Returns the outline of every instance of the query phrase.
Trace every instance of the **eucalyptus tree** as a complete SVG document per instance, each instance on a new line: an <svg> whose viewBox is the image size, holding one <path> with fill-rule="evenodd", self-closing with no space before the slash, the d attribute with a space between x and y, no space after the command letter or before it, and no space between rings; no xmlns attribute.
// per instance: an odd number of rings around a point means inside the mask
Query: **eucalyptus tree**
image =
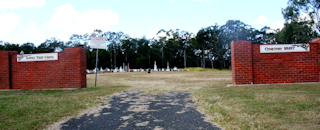
<svg viewBox="0 0 320 130"><path fill-rule="evenodd" d="M3 46L4 50L9 51L15 51L20 52L21 50L20 45L19 44L15 44L7 42L2 43L5 45L3 45L4 47Z"/></svg>
<svg viewBox="0 0 320 130"><path fill-rule="evenodd" d="M253 43L262 44L268 44L277 43L275 38L275 34L279 32L281 30L277 29L276 30L269 28L271 27L266 26L264 27L258 31L259 30L256 30L257 34L256 33L256 38L253 42Z"/></svg>
<svg viewBox="0 0 320 130"><path fill-rule="evenodd" d="M106 32L101 35L104 37L106 37L107 42L109 43L108 48L110 52L110 56L111 68L113 69L117 67L117 55L121 53L122 53L121 47L123 40L125 40L129 38L130 37L122 32L112 32L108 31L110 32Z"/></svg>
<svg viewBox="0 0 320 130"><path fill-rule="evenodd" d="M312 39L318 37L319 35L319 33L318 33L314 30L307 24L303 22L292 21L291 23L285 23L285 24L284 28L275 35L276 41L279 43L302 43L311 42Z"/></svg>
<svg viewBox="0 0 320 130"><path fill-rule="evenodd" d="M153 39L152 41L151 39L150 50L151 48L150 53L151 57L152 55L151 59L153 59L150 61L156 61L158 69L159 68L163 68L164 66L163 67L161 63L162 61L162 48L161 44L160 44Z"/></svg>
<svg viewBox="0 0 320 130"><path fill-rule="evenodd" d="M165 40L165 53L167 60L175 64L175 66L183 67L186 68L187 64L187 50L188 48L191 44L191 39L195 37L195 35L186 31L181 31L178 29L172 29L170 30L165 32L166 35Z"/></svg>
<svg viewBox="0 0 320 130"><path fill-rule="evenodd" d="M131 67L135 67L135 65L136 67L135 62L137 51L138 46L137 43L137 39L131 38L130 38L123 40L122 47L123 56L124 54L125 56L125 61L128 67L130 66Z"/></svg>
<svg viewBox="0 0 320 130"><path fill-rule="evenodd" d="M259 39L263 38L260 32L249 25L244 23L239 20L228 20L224 26L223 24L220 28L221 33L220 36L219 42L221 42L222 47L225 51L226 52L222 55L221 59L223 59L223 67L226 68L227 66L231 66L231 48L230 43L234 40L248 40L253 42L254 43L258 43Z"/></svg>
<svg viewBox="0 0 320 130"><path fill-rule="evenodd" d="M156 41L154 42L160 46L161 56L161 64L163 68L165 65L164 60L165 62L164 55L164 48L166 45L167 37L166 33L167 34L165 30L163 29L159 30L157 33L157 37L152 40Z"/></svg>
<svg viewBox="0 0 320 130"><path fill-rule="evenodd" d="M39 45L36 50L36 52L48 52L61 51L63 50L65 46L63 41L60 40L53 37L54 38L48 39L44 42Z"/></svg>
<svg viewBox="0 0 320 130"><path fill-rule="evenodd" d="M318 0L289 0L288 2L288 6L284 9L282 9L282 13L285 20L285 25L283 29L276 34L276 38L277 42L284 43L292 43L305 42L309 42L314 38L319 36L320 26L319 13L320 5L320 1Z"/></svg>
<svg viewBox="0 0 320 130"><path fill-rule="evenodd" d="M88 44L90 40L90 35L86 33L86 34L81 35L77 34L72 34L69 39L69 41L65 43L67 45L65 46L74 47L80 47L87 48Z"/></svg>
<svg viewBox="0 0 320 130"><path fill-rule="evenodd" d="M224 50L223 46L219 40L220 40L220 27L217 25L213 25L215 26L208 26L210 27L203 28L198 32L196 37L197 41L195 47L200 50L199 53L201 54L202 62L201 61L203 69L205 69L205 61L207 56L211 63L212 68L214 67L213 62L215 59L215 57L219 57Z"/></svg>
<svg viewBox="0 0 320 130"><path fill-rule="evenodd" d="M221 29L225 35L227 35L228 39L227 37L226 41L227 39L230 44L232 40L252 40L252 37L250 37L250 34L252 27L244 23L239 20L228 20L225 25L221 26Z"/></svg>
<svg viewBox="0 0 320 130"><path fill-rule="evenodd" d="M286 21L286 23L288 23L292 21L296 21L307 20L311 26L313 26L320 32L320 18L319 14L320 4L320 0L288 0L288 6L284 9L282 9L282 13L284 18ZM309 17L305 19L302 19L301 15L302 15L305 14Z"/></svg>
<svg viewBox="0 0 320 130"><path fill-rule="evenodd" d="M25 43L20 46L21 50L24 50L22 51L26 54L33 53L36 51L36 46L32 43L28 42L26 43Z"/></svg>
<svg viewBox="0 0 320 130"><path fill-rule="evenodd" d="M142 68L150 68L151 66L151 60L150 49L151 51L150 46L150 40L149 40L144 37L143 38L137 39L137 54L136 63L137 67Z"/></svg>
<svg viewBox="0 0 320 130"><path fill-rule="evenodd" d="M188 47L191 43L191 39L196 36L193 36L195 35L186 31L182 31L180 35L181 39L181 42L179 42L179 47L182 48L183 52L183 64L185 69L187 66L187 52L186 52Z"/></svg>
<svg viewBox="0 0 320 130"><path fill-rule="evenodd" d="M0 50L5 50L5 49L3 41L0 41Z"/></svg>
<svg viewBox="0 0 320 130"><path fill-rule="evenodd" d="M179 45L182 45L182 41L180 36L180 32L179 29L175 29L175 30L172 29L166 32L167 38L167 42L165 47L164 50L166 59L167 57L167 63L168 61L171 65L178 66L179 64L179 59L178 57L183 53L179 47Z"/></svg>

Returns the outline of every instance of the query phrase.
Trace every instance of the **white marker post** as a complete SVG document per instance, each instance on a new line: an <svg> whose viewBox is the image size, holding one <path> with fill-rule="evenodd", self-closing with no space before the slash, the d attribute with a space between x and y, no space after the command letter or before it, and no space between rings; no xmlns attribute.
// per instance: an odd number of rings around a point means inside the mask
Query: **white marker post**
<svg viewBox="0 0 320 130"><path fill-rule="evenodd" d="M98 50L101 49L105 49L106 47L106 38L104 37L91 37L90 46L90 48L95 49L97 49L96 58L96 64L95 69L96 69L95 73L96 71L95 78L95 86L96 88L97 77L98 67L97 69L98 65Z"/></svg>

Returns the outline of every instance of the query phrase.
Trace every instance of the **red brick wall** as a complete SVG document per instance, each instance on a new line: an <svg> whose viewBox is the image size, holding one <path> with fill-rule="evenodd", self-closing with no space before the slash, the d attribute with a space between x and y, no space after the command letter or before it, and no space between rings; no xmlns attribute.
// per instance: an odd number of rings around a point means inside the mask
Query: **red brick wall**
<svg viewBox="0 0 320 130"><path fill-rule="evenodd" d="M80 67L81 83L81 88L86 88L87 86L87 81L86 77L87 73L86 71L87 67L86 64L87 66L86 50L85 49L81 49L80 52Z"/></svg>
<svg viewBox="0 0 320 130"><path fill-rule="evenodd" d="M231 43L232 51L232 76L234 85L243 84L252 84L250 83L259 84L282 83L290 83L313 82L319 82L320 77L319 76L320 61L319 52L320 52L319 47L318 41L312 41L315 43L309 43L310 47L310 52L301 52L279 53L260 53L260 45L252 45L251 42L236 41Z"/></svg>
<svg viewBox="0 0 320 130"><path fill-rule="evenodd" d="M52 61L45 61L23 62L17 62L17 54L13 55L11 59L11 83L12 89L41 89L64 88L86 88L86 50L81 48L66 48L63 52L58 53L58 60Z"/></svg>
<svg viewBox="0 0 320 130"><path fill-rule="evenodd" d="M253 45L253 50L254 82L255 84L278 83L288 83L311 82L319 82L319 74L318 51L318 44L314 44L310 43L310 52L303 52L281 53L260 53L260 45Z"/></svg>
<svg viewBox="0 0 320 130"><path fill-rule="evenodd" d="M231 43L231 47L232 73L232 83L235 84L249 84L253 83L252 61L252 50L251 41L234 41Z"/></svg>
<svg viewBox="0 0 320 130"><path fill-rule="evenodd" d="M0 62L1 60L0 69L0 89L10 89L9 74L9 52L5 51L0 51Z"/></svg>

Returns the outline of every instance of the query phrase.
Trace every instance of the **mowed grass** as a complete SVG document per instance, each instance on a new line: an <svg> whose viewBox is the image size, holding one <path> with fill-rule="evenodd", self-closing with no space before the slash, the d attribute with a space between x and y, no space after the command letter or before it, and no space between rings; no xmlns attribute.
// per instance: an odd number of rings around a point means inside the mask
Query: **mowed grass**
<svg viewBox="0 0 320 130"><path fill-rule="evenodd" d="M142 90L147 92L145 93L155 94L170 91L190 91L193 95L193 99L196 103L196 106L202 111L210 116L209 120L218 124L224 128L229 129L320 129L320 84L277 85L266 85L230 87L225 86L232 83L231 72L228 70L216 71L165 72L139 73L129 73L103 74L98 77L105 81L100 81L110 85L122 85L131 86L129 90Z"/></svg>
<svg viewBox="0 0 320 130"><path fill-rule="evenodd" d="M320 86L317 84L311 84L307 85L275 85L231 87L229 88L221 86L209 86L195 92L195 95L198 101L198 105L207 113L211 114L211 120L216 122L227 129L320 129Z"/></svg>
<svg viewBox="0 0 320 130"><path fill-rule="evenodd" d="M80 111L98 104L103 102L105 99L100 97L104 96L109 95L113 93L122 91L128 88L123 86L112 86L110 87L99 87L95 88L91 87L87 89L67 90L29 90L7 91L0 91L0 129L43 129L49 124L53 123L67 116L72 116L76 115Z"/></svg>
<svg viewBox="0 0 320 130"><path fill-rule="evenodd" d="M105 102L105 99L101 97L125 90L130 91L142 90L149 94L155 94L170 91L190 91L197 106L203 112L209 115L208 120L215 122L226 129L320 129L320 84L298 85L276 85L254 86L226 87L227 84L232 84L231 71L227 70L220 71L215 69L214 71L164 72L152 72L149 74L145 72L129 73L108 73L98 74L98 87L94 89L94 74L87 75L89 89L71 90L26 90L18 91L0 92L0 129L41 129L67 116L72 116L82 110L100 103Z"/></svg>

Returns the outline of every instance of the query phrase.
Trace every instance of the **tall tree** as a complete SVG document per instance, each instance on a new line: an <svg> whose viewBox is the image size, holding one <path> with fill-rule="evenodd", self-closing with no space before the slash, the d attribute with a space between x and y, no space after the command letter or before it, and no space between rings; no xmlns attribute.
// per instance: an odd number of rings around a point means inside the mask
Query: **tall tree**
<svg viewBox="0 0 320 130"><path fill-rule="evenodd" d="M179 48L179 44L183 44L180 42L182 42L179 31L179 29L172 30L172 29L166 32L166 44L164 48L164 54L167 61L168 62L169 62L172 67L178 65L179 60L177 60L178 56L179 56L179 50L183 50L181 49L183 48ZM180 51L181 52L183 51ZM181 54L183 53L180 53Z"/></svg>
<svg viewBox="0 0 320 130"><path fill-rule="evenodd" d="M284 28L276 34L276 41L282 43L291 43L306 42L310 42L313 38L318 36L319 34L320 27L319 22L319 15L320 1L318 0L289 0L288 2L288 6L284 9L282 11L283 16L286 21L285 24ZM307 14L307 17L303 17L304 14Z"/></svg>
<svg viewBox="0 0 320 130"><path fill-rule="evenodd" d="M191 44L191 40L194 36L193 34L186 31L182 31L181 34L181 40L182 40L179 45L181 49L182 48L183 50L184 68L188 67L187 66L187 49L190 44Z"/></svg>
<svg viewBox="0 0 320 130"><path fill-rule="evenodd" d="M124 40L128 39L129 36L128 36L122 32L106 32L101 36L106 37L108 44L109 42L108 48L110 52L110 62L114 64L111 64L111 68L114 69L117 67L117 58L118 54L122 54L121 45L123 41Z"/></svg>
<svg viewBox="0 0 320 130"><path fill-rule="evenodd" d="M20 44L12 44L8 42L5 42L4 45L4 49L8 51L15 51L20 52L21 50L20 46L18 45Z"/></svg>
<svg viewBox="0 0 320 130"><path fill-rule="evenodd" d="M141 67L142 68L151 68L151 60L150 49L150 45L149 47L150 42L149 40L143 37L143 38L137 40L137 53L138 55L136 61L136 65Z"/></svg>
<svg viewBox="0 0 320 130"><path fill-rule="evenodd" d="M20 46L20 47L24 52L25 54L32 53L36 51L36 48L34 44L32 43L28 43L30 42L26 43L25 43Z"/></svg>
<svg viewBox="0 0 320 130"><path fill-rule="evenodd" d="M310 25L304 22L293 21L289 23L285 23L285 25L283 29L275 35L276 41L279 43L302 43L309 42L314 38L319 36L319 34L309 26Z"/></svg>
<svg viewBox="0 0 320 130"><path fill-rule="evenodd" d="M213 62L214 58L220 56L219 52L220 53L222 53L223 49L223 46L219 40L220 40L220 30L218 25L213 25L215 26L210 26L206 28L201 29L197 34L196 38L197 40L196 44L197 42L196 48L200 49L200 52L202 60L202 66L204 70L205 68L205 61L206 57L211 61L211 65L213 69Z"/></svg>
<svg viewBox="0 0 320 130"><path fill-rule="evenodd" d="M288 6L284 9L282 9L282 13L287 23L290 21L297 21L306 20L310 22L309 24L313 26L320 32L320 19L319 21L320 15L319 17L320 1L318 0L289 0L288 2ZM310 18L305 19L301 19L301 13L306 14Z"/></svg>
<svg viewBox="0 0 320 130"><path fill-rule="evenodd" d="M39 45L36 50L36 52L40 53L41 52L50 52L59 51L63 50L65 46L63 41L61 41L53 37L54 38L48 39L44 42Z"/></svg>
<svg viewBox="0 0 320 130"><path fill-rule="evenodd" d="M135 67L136 65L135 66L135 61L137 49L137 40L132 38L128 38L124 40L123 41L122 46L122 50L123 54L125 57L125 63L126 63L128 67Z"/></svg>
<svg viewBox="0 0 320 130"><path fill-rule="evenodd" d="M87 34L82 35L76 34L72 34L70 37L68 42L66 42L66 46L73 47L82 47L86 48L90 40L90 36Z"/></svg>
<svg viewBox="0 0 320 130"><path fill-rule="evenodd" d="M4 41L0 41L0 50L5 50L5 48L3 42Z"/></svg>
<svg viewBox="0 0 320 130"><path fill-rule="evenodd" d="M161 50L161 66L164 67L165 67L164 51L164 47L166 46L167 40L167 34L165 30L163 29L162 29L158 31L157 34L157 39L154 39L155 42L161 47L160 52Z"/></svg>

